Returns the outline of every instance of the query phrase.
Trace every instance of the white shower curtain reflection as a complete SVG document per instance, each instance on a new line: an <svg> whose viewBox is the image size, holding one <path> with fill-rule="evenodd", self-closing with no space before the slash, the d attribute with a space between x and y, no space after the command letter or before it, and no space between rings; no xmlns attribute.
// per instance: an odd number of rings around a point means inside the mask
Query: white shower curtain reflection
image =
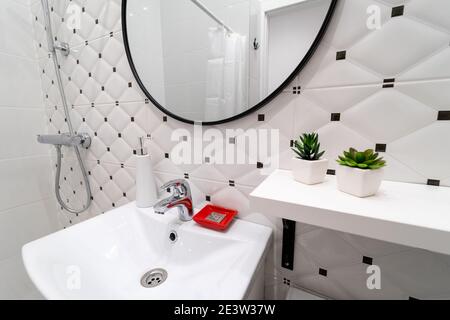
<svg viewBox="0 0 450 320"><path fill-rule="evenodd" d="M245 37L236 33L229 33L221 27L209 29L209 42L210 46L207 67L206 99L205 118L206 121L216 119L231 117L246 110L248 106L247 75L247 60L246 55L247 41Z"/></svg>

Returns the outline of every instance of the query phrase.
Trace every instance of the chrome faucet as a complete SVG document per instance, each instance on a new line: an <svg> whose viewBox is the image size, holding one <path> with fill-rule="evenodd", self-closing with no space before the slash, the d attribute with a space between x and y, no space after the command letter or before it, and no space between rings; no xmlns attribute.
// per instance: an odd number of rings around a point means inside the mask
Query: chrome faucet
<svg viewBox="0 0 450 320"><path fill-rule="evenodd" d="M177 208L180 221L188 221L192 220L193 214L193 208L191 190L189 185L187 181L182 179L177 180L173 180L165 184L160 188L164 190L171 189L173 193L170 197L163 199L154 205L154 209L155 213L160 214L164 214L172 208Z"/></svg>

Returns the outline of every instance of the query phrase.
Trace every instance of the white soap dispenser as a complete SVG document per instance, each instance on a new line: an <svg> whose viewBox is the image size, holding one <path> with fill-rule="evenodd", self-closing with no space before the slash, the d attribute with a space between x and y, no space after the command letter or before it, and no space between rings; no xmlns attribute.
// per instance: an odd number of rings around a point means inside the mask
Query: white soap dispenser
<svg viewBox="0 0 450 320"><path fill-rule="evenodd" d="M154 177L151 159L150 155L148 153L144 147L144 137L139 138L139 143L140 147L137 153L136 166L136 206L139 208L147 208L152 207L156 203L158 199L156 182Z"/></svg>

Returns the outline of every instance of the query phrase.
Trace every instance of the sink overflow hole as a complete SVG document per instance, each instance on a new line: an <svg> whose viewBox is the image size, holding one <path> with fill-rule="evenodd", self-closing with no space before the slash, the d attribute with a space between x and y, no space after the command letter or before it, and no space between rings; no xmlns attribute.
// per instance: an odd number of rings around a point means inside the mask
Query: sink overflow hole
<svg viewBox="0 0 450 320"><path fill-rule="evenodd" d="M169 235L169 238L171 242L176 242L178 238L178 236L176 232L175 231L171 231Z"/></svg>
<svg viewBox="0 0 450 320"><path fill-rule="evenodd" d="M141 279L141 285L146 288L153 288L158 286L165 282L168 276L167 272L163 269L159 268L157 268L149 271L150 272L145 273Z"/></svg>

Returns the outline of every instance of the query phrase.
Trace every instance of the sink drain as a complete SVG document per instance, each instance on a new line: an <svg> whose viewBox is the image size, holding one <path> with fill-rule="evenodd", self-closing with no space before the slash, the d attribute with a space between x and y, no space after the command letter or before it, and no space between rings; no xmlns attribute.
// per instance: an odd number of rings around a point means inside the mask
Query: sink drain
<svg viewBox="0 0 450 320"><path fill-rule="evenodd" d="M141 279L141 285L146 288L152 288L156 287L160 285L166 281L168 275L166 271L165 270L160 268L155 268L157 269L150 270L149 272L145 273Z"/></svg>

